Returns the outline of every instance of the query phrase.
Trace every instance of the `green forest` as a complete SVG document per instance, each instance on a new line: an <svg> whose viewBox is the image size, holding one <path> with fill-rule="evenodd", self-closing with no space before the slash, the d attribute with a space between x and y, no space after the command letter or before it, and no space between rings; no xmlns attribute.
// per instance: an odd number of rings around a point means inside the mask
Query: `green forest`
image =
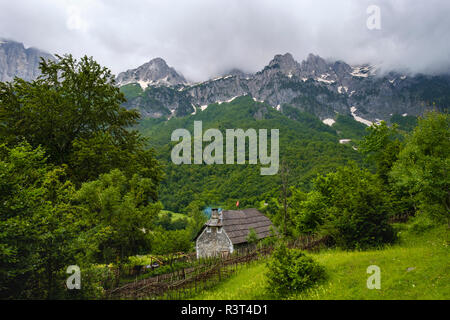
<svg viewBox="0 0 450 320"><path fill-rule="evenodd" d="M430 111L418 118L395 115L388 121L367 127L345 115L338 115L334 126L325 125L316 117L285 104L280 112L247 96L239 97L229 103L213 104L191 115L166 119L141 119L138 112L122 107L129 96L140 94L130 88L118 89L111 71L87 56L78 60L65 54L54 61L40 61L41 77L30 82L17 78L12 82L0 83L0 299L102 299L106 291L126 281L123 271L144 255L171 260L175 254L194 252L194 238L207 219L204 209L212 207L235 209L239 200L239 208L257 208L271 219L278 231L277 242L306 235L324 237L327 247L351 251L382 248L398 241L397 232L389 222L394 216L407 215L417 229L450 227L450 117L445 113ZM192 132L194 121L203 121L203 129L216 128L222 131L233 128L280 129L280 170L277 176L260 176L260 165L174 165L169 154L176 143L169 140L174 129L185 128ZM299 263L319 280L325 271L308 257L279 246L268 267L282 275L277 259ZM69 275L65 271L69 265L79 265L83 276L82 290L66 290L65 281ZM283 293L283 284L290 279L270 278L270 282ZM167 271L176 269L177 265L170 262ZM339 143L343 139L351 139L350 143Z"/></svg>

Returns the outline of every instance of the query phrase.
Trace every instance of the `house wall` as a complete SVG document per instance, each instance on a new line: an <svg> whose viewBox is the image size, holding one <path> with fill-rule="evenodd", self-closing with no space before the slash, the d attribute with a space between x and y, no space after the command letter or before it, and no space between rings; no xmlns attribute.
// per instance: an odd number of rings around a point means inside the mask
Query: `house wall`
<svg viewBox="0 0 450 320"><path fill-rule="evenodd" d="M227 235L224 229L222 227L222 232L217 232L219 228L211 227L211 233L207 232L208 228L207 226L196 240L196 246L197 258L210 257L220 255L224 252L233 253L233 245L231 241Z"/></svg>

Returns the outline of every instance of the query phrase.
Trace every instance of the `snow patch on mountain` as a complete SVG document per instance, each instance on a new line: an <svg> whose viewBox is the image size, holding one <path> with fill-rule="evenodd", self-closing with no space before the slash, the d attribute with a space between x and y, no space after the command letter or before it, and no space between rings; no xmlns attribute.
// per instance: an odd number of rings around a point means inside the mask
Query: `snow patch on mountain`
<svg viewBox="0 0 450 320"><path fill-rule="evenodd" d="M229 103L236 99L237 98L241 96L235 96L230 99L225 101L218 101L216 102L220 105L223 103Z"/></svg>
<svg viewBox="0 0 450 320"><path fill-rule="evenodd" d="M363 67L357 66L359 67L353 67L352 71L350 74L354 77L360 77L367 78L369 75L370 67Z"/></svg>
<svg viewBox="0 0 450 320"><path fill-rule="evenodd" d="M373 123L370 121L356 115L357 108L353 106L350 110L352 115L355 120L366 125L367 126L371 126Z"/></svg>
<svg viewBox="0 0 450 320"><path fill-rule="evenodd" d="M343 94L345 90L345 93L349 92L348 91L348 87L343 86L339 86L338 88L338 92L339 94Z"/></svg>
<svg viewBox="0 0 450 320"><path fill-rule="evenodd" d="M323 123L329 126L332 126L336 121L334 119L328 118L329 119L325 119L324 118Z"/></svg>

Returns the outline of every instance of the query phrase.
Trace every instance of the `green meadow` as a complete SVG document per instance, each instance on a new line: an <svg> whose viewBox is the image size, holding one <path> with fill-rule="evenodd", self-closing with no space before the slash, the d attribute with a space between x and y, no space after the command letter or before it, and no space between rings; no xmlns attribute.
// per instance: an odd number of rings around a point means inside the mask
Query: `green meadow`
<svg viewBox="0 0 450 320"><path fill-rule="evenodd" d="M328 249L315 253L308 253L327 269L327 280L302 293L288 296L282 299L303 300L386 300L430 299L450 300L450 270L448 226L440 226L420 233L414 232L411 224L400 224L396 225L399 238L397 243L378 250L362 251L345 251L334 249ZM266 261L262 260L257 262L243 266L230 278L212 289L201 293L194 299L219 300L280 299L268 293L265 276L266 268ZM372 265L378 265L381 270L381 289L367 289L367 283L368 276L367 268Z"/></svg>

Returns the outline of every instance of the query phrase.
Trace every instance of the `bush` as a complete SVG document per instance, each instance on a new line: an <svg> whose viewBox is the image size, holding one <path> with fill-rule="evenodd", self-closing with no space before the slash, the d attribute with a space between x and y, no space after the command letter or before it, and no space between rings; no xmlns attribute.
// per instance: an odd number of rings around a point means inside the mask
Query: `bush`
<svg viewBox="0 0 450 320"><path fill-rule="evenodd" d="M412 222L409 227L410 231L416 234L421 234L435 227L436 226L436 222L431 219L428 215L424 214L419 214L419 215L413 218Z"/></svg>
<svg viewBox="0 0 450 320"><path fill-rule="evenodd" d="M246 239L248 244L254 244L258 242L258 236L256 232L253 228L250 228Z"/></svg>
<svg viewBox="0 0 450 320"><path fill-rule="evenodd" d="M268 269L266 276L268 279L268 290L277 296L283 296L291 293L304 291L306 289L311 287L318 282L326 278L325 269L311 258L305 255L301 250L295 249L288 249L283 243L277 247L267 265Z"/></svg>
<svg viewBox="0 0 450 320"><path fill-rule="evenodd" d="M115 280L115 276L113 270L109 266L105 265L100 265L86 264L85 266L81 266L81 289L79 290L74 289L70 290L66 289L66 295L63 297L66 299L75 300L98 299L105 299L106 290L112 288L114 284ZM63 269L63 275L66 279L68 276Z"/></svg>
<svg viewBox="0 0 450 320"><path fill-rule="evenodd" d="M431 219L439 223L446 223L450 224L450 217L449 213L450 205L450 176L447 171L450 165L450 116L447 114L442 114L438 112L431 112L425 114L424 118L419 118L418 126L415 128L413 133L407 137L405 145L393 167L390 176L393 180L398 188L407 190L407 193L411 195L417 207L420 214L425 214Z"/></svg>
<svg viewBox="0 0 450 320"><path fill-rule="evenodd" d="M393 242L395 238L392 228L388 223L388 219L392 212L392 208L389 196L383 188L382 181L375 175L366 170L354 166L340 167L337 171L324 176L319 176L314 182L314 190L308 194L307 200L299 205L299 214L296 218L298 230L301 232L318 230L323 236L329 236L337 246L346 249L361 249L380 246L386 243Z"/></svg>

